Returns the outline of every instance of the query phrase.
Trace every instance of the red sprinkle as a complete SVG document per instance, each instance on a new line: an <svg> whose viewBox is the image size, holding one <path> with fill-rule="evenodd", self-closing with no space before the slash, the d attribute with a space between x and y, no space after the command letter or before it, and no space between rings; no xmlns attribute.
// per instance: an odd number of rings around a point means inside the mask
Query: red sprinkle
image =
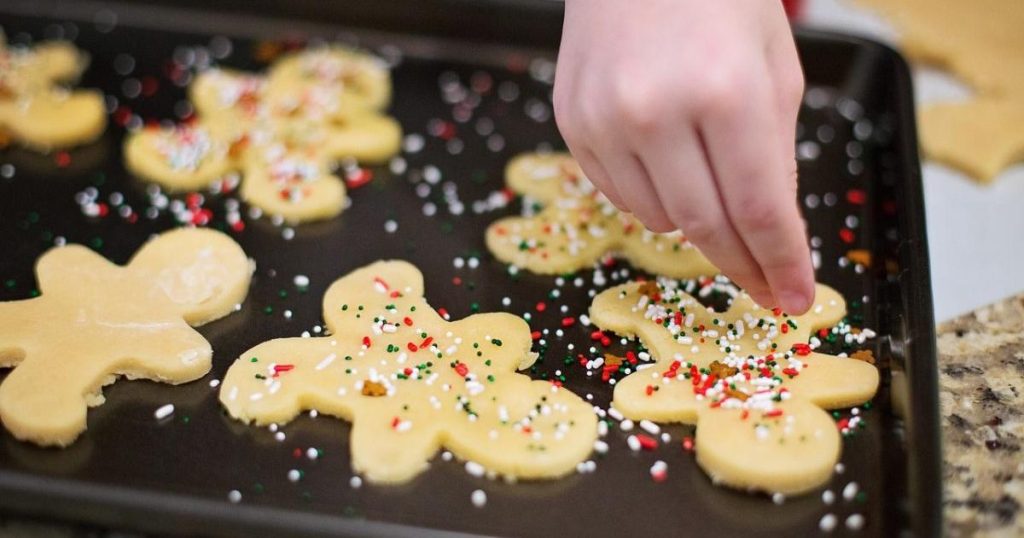
<svg viewBox="0 0 1024 538"><path fill-rule="evenodd" d="M862 205L866 200L866 194L864 190L858 189L850 189L846 194L846 198L849 203L856 205Z"/></svg>
<svg viewBox="0 0 1024 538"><path fill-rule="evenodd" d="M370 349L371 345L371 340L368 336L364 336L362 340L363 347L364 346Z"/></svg>
<svg viewBox="0 0 1024 538"><path fill-rule="evenodd" d="M568 328L575 324L575 318L571 317L566 317L562 319L561 323L562 327Z"/></svg>
<svg viewBox="0 0 1024 538"><path fill-rule="evenodd" d="M363 186L369 183L373 178L373 174L371 170L362 168L360 168L348 173L347 173L345 178L346 184L349 189L355 189Z"/></svg>
<svg viewBox="0 0 1024 538"><path fill-rule="evenodd" d="M685 451L693 451L694 447L694 442L693 438L689 436L685 436L682 440L682 446Z"/></svg>
<svg viewBox="0 0 1024 538"><path fill-rule="evenodd" d="M465 377L469 372L468 368L465 363L458 362L454 367L456 371L461 377Z"/></svg>
<svg viewBox="0 0 1024 538"><path fill-rule="evenodd" d="M658 445L658 443L656 439L652 437L645 434L637 434L636 436L638 441L640 442L640 445L643 450L652 451L656 449Z"/></svg>

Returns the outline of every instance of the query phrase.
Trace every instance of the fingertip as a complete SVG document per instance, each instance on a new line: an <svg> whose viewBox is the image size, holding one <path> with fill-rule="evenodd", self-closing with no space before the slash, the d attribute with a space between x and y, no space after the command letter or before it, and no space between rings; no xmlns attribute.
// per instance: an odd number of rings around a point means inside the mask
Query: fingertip
<svg viewBox="0 0 1024 538"><path fill-rule="evenodd" d="M793 315L799 315L808 311L813 302L813 288L810 292L803 288L788 288L780 291L778 294L779 307L788 314Z"/></svg>

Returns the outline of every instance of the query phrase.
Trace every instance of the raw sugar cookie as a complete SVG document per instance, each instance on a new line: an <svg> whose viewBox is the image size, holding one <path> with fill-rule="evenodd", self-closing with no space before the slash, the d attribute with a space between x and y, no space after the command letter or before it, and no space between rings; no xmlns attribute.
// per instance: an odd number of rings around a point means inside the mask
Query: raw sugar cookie
<svg viewBox="0 0 1024 538"><path fill-rule="evenodd" d="M32 47L11 47L6 45L4 37L0 32L0 148L12 141L43 151L73 146L91 142L101 135L107 123L102 96L97 90L70 90L59 85L76 82L88 63L86 57L68 42L45 42Z"/></svg>
<svg viewBox="0 0 1024 538"><path fill-rule="evenodd" d="M954 0L859 0L889 17L900 30L902 48L912 60L946 69L970 86L977 93L965 102L947 102L923 105L920 112L921 143L928 157L959 169L981 182L989 182L1002 170L1024 158L1024 131L1020 127L1024 121L1024 63L1020 60L1024 47L1024 3L1017 0L980 0L969 2Z"/></svg>
<svg viewBox="0 0 1024 538"><path fill-rule="evenodd" d="M398 152L402 132L396 121L380 112L390 101L390 78L386 67L371 56L336 47L310 50L283 57L264 75L217 68L198 74L189 91L197 113L197 121L170 127L149 127L130 134L125 145L126 166L136 175L158 183L172 191L195 190L206 186L229 174L242 175L241 196L249 203L293 223L334 217L342 211L345 199L344 182L331 171L338 160L349 158L366 163L380 163Z"/></svg>
<svg viewBox="0 0 1024 538"><path fill-rule="evenodd" d="M614 388L613 407L629 419L696 424L697 463L716 481L736 488L787 494L803 493L827 481L840 454L841 439L837 426L823 409L850 407L872 399L879 382L878 369L864 361L815 353L811 334L834 325L846 315L845 301L835 290L818 284L815 301L807 315L791 316L757 306L745 292L738 295L727 312L711 312L688 293L686 281L661 279L620 285L598 294L590 308L590 318L596 326L625 336L636 337L648 348L655 361L620 380Z"/></svg>
<svg viewBox="0 0 1024 538"><path fill-rule="evenodd" d="M449 323L424 300L423 277L417 268L403 261L383 261L361 268L336 281L324 295L323 310L330 336L311 338L286 338L267 341L243 353L230 368L221 386L220 399L232 417L257 424L284 423L308 408L353 422L350 442L353 470L378 483L405 482L423 471L440 447L498 474L527 479L558 477L569 473L590 454L598 432L593 408L568 390L515 372L533 364L530 330L524 320L506 313L479 314Z"/></svg>
<svg viewBox="0 0 1024 538"><path fill-rule="evenodd" d="M535 215L500 219L489 226L486 232L486 245L499 261L542 274L568 273L589 267L606 254L614 252L629 260L634 266L650 272L680 278L717 274L718 270L679 232L656 234L649 231L636 219L620 212L598 192L586 178L573 158L565 153L533 153L521 155L510 161L506 169L506 182L509 189L541 204L543 208Z"/></svg>
<svg viewBox="0 0 1024 538"><path fill-rule="evenodd" d="M118 376L178 384L198 379L210 371L212 350L210 344L192 328L227 315L246 297L252 268L242 249L226 235L212 230L183 229L165 233L145 244L125 266L116 265L83 246L72 245L50 249L35 264L41 296L27 300L0 302L0 367L15 368L0 385L0 421L16 438L42 445L67 446L86 428L86 408L104 403L101 387L114 382Z"/></svg>

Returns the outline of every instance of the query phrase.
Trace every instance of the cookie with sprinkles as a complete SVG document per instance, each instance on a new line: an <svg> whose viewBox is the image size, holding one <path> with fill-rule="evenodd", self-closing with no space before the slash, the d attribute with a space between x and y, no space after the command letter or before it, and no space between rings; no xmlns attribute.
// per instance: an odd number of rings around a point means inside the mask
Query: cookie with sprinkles
<svg viewBox="0 0 1024 538"><path fill-rule="evenodd" d="M588 267L607 254L613 253L624 257L637 267L653 273L682 278L717 274L718 270L679 232L657 234L648 230L632 216L618 211L585 177L575 160L566 153L528 153L514 158L506 167L506 183L509 189L524 196L525 216L504 218L490 225L486 232L486 243L490 251L501 261L541 274L556 274L573 272ZM535 201L542 208L538 211L529 201Z"/></svg>
<svg viewBox="0 0 1024 538"><path fill-rule="evenodd" d="M841 452L841 435L825 409L837 409L859 404L873 397L880 381L877 369L868 362L814 352L827 329L839 323L847 313L844 299L834 290L821 284L817 285L815 303L807 314L791 317L779 311L760 308L742 291L725 312L715 312L697 301L680 281L664 278L653 281L627 283L609 289L596 296L589 311L592 322L602 329L638 339L649 349L654 362L620 380L614 388L613 407L627 419L697 424L697 462L715 481L734 487L789 495L806 492L827 481Z"/></svg>
<svg viewBox="0 0 1024 538"><path fill-rule="evenodd" d="M60 85L77 81L87 64L87 57L69 43L57 41L41 43L32 48L7 46L0 32L0 147L14 141L35 149L46 151L57 148L66 148L91 142L100 136L107 125L102 94L93 90L70 90Z"/></svg>
<svg viewBox="0 0 1024 538"><path fill-rule="evenodd" d="M199 74L190 87L190 95L197 112L198 121L170 127L148 127L130 134L125 144L126 165L135 175L159 183L171 191L193 190L206 186L231 173L243 176L241 195L249 203L293 223L335 217L344 207L345 193L343 181L331 172L336 162L345 158L367 163L380 163L398 152L402 132L396 121L380 112L390 97L390 79L385 67L368 55L332 48L323 63L330 65L308 73L301 58L320 58L323 53L312 51L280 60L296 66L280 70L273 68L268 76L225 69L212 69Z"/></svg>
<svg viewBox="0 0 1024 538"><path fill-rule="evenodd" d="M220 400L233 418L257 424L286 423L307 408L353 422L350 443L353 469L377 484L408 481L427 468L429 460L443 447L468 462L466 467L522 479L554 478L572 472L590 453L597 435L597 421L592 407L567 389L515 372L534 363L529 327L521 318L505 313L478 314L450 323L425 301L422 274L414 265L399 261L383 261L361 268L336 281L326 292L322 306L329 336L312 338L285 338L264 342L242 354L230 368L221 386Z"/></svg>
<svg viewBox="0 0 1024 538"><path fill-rule="evenodd" d="M196 380L210 371L212 351L209 343L193 328L231 313L247 294L253 267L241 248L228 236L212 230L182 229L163 234L145 244L125 267L115 265L79 244L53 248L39 259L35 269L42 295L22 301L0 302L0 367L15 368L0 385L0 421L18 439L48 446L67 446L86 429L86 408L104 403L101 388L121 376L177 384Z"/></svg>

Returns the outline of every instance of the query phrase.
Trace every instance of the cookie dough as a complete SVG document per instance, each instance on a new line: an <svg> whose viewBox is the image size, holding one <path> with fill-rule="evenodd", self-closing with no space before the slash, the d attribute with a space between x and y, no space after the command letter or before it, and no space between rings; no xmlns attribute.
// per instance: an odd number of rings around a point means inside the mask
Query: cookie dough
<svg viewBox="0 0 1024 538"><path fill-rule="evenodd" d="M87 64L86 56L68 42L44 42L32 48L9 47L0 33L0 139L8 139L42 151L79 145L93 141L101 135L107 123L102 96L97 90L69 90L59 85L76 81Z"/></svg>
<svg viewBox="0 0 1024 538"><path fill-rule="evenodd" d="M814 307L800 317L758 307L744 292L736 297L727 312L711 312L687 292L693 281L662 280L622 284L598 294L590 308L591 321L599 328L639 339L650 351L654 361L616 383L612 405L629 419L697 424L697 462L715 481L737 488L792 495L805 492L827 482L841 451L839 430L824 410L858 405L873 397L880 379L876 368L866 362L816 353L811 338L816 331L834 326L847 312L841 295L825 285L817 285Z"/></svg>
<svg viewBox="0 0 1024 538"><path fill-rule="evenodd" d="M929 157L959 169L982 182L989 182L1004 169L1024 158L1024 132L1019 128L1024 120L1024 63L1020 60L1024 45L1024 3L1014 0L979 0L971 3L952 0L859 0L888 16L901 32L903 49L912 60L946 69L972 87L977 93L965 102L924 105L920 112L921 139L923 148Z"/></svg>
<svg viewBox="0 0 1024 538"><path fill-rule="evenodd" d="M115 381L118 376L178 384L198 379L210 371L212 350L209 343L190 326L197 326L227 315L246 297L252 268L242 249L228 236L212 230L184 229L163 234L145 244L126 266L116 266L84 246L72 245L51 249L38 260L35 270L42 295L28 300L0 302L0 367L15 368L0 385L0 421L17 439L47 446L67 446L86 429L86 409L103 403L102 387Z"/></svg>
<svg viewBox="0 0 1024 538"><path fill-rule="evenodd" d="M285 423L307 408L353 422L350 444L353 469L375 483L396 483L410 480L425 469L433 455L443 447L493 473L526 479L558 477L570 472L589 455L598 432L593 408L573 393L546 381L533 381L515 371L532 365L530 329L522 319L506 313L480 314L447 323L423 298L423 277L417 268L403 261L383 261L361 268L336 281L327 291L322 305L330 337L288 338L267 341L243 353L230 368L222 384L220 400L233 418L258 424Z"/></svg>
<svg viewBox="0 0 1024 538"><path fill-rule="evenodd" d="M630 215L621 213L601 195L585 177L574 159L566 153L530 153L515 157L506 167L506 181L508 188L530 200L535 200L544 207L535 215L504 218L493 223L486 231L486 244L494 256L501 261L541 274L570 273L589 267L608 253L618 253L637 267L650 272L680 278L713 275L719 272L680 232L656 234L645 229L641 223Z"/></svg>
<svg viewBox="0 0 1024 538"><path fill-rule="evenodd" d="M213 69L199 74L189 89L199 121L171 127L141 129L128 137L125 146L126 165L135 175L157 182L172 191L196 190L232 172L243 175L241 195L247 202L293 223L333 217L342 211L346 194L343 181L331 172L337 160L349 158L366 163L380 163L398 152L402 131L395 120L380 113L390 97L390 80L386 69L370 56L338 48L302 52L282 59L265 76L226 69ZM306 64L327 66L305 69Z"/></svg>

